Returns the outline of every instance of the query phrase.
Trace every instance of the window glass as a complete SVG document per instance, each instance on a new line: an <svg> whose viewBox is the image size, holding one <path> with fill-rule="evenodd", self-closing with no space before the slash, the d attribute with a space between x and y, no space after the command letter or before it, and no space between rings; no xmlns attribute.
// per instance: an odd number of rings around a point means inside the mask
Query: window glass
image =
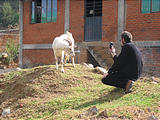
<svg viewBox="0 0 160 120"><path fill-rule="evenodd" d="M31 5L31 23L41 23L52 22L56 22L57 14L57 0L32 0Z"/></svg>
<svg viewBox="0 0 160 120"><path fill-rule="evenodd" d="M53 0L52 5L53 3L52 12L52 22L56 22L57 12L57 0Z"/></svg>
<svg viewBox="0 0 160 120"><path fill-rule="evenodd" d="M88 17L102 16L102 0L86 0L85 9L85 16Z"/></svg>
<svg viewBox="0 0 160 120"><path fill-rule="evenodd" d="M151 0L142 0L142 13L150 13L151 11L150 12L151 6Z"/></svg>
<svg viewBox="0 0 160 120"><path fill-rule="evenodd" d="M46 23L46 0L42 0L42 16L41 21L42 23Z"/></svg>
<svg viewBox="0 0 160 120"><path fill-rule="evenodd" d="M52 14L51 7L52 3L51 5L51 0L48 0L47 9L47 22L51 22L51 16Z"/></svg>
<svg viewBox="0 0 160 120"><path fill-rule="evenodd" d="M102 16L102 0L95 0L95 16Z"/></svg>
<svg viewBox="0 0 160 120"><path fill-rule="evenodd" d="M32 13L31 19L31 23L35 23L35 3L36 2L32 1L32 9L31 13L32 11L31 15Z"/></svg>
<svg viewBox="0 0 160 120"><path fill-rule="evenodd" d="M35 4L36 2L35 7L35 17L36 23L41 23L41 16L42 10L41 12L42 8L41 0L36 0Z"/></svg>
<svg viewBox="0 0 160 120"><path fill-rule="evenodd" d="M160 0L152 0L152 12L155 12L160 11Z"/></svg>

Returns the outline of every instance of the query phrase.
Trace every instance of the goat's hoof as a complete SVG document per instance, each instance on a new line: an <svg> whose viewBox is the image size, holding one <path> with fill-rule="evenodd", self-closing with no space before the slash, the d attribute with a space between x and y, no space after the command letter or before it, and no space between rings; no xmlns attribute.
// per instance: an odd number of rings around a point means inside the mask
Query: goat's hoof
<svg viewBox="0 0 160 120"><path fill-rule="evenodd" d="M62 73L64 73L64 70L61 70Z"/></svg>

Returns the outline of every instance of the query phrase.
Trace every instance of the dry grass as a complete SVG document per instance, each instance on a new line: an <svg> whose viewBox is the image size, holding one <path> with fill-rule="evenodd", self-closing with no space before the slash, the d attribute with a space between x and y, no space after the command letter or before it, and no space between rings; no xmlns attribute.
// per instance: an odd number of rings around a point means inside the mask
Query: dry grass
<svg viewBox="0 0 160 120"><path fill-rule="evenodd" d="M6 117L0 117L0 119L10 119L41 120L45 119L48 120L59 120L82 119L103 119L102 117L98 118L99 115L93 116L82 116L81 118L77 117L91 107L96 106L100 112L106 109L108 117L108 119L146 119L148 116L153 115L159 117L160 113L160 83L159 85L160 79L159 77L143 77L137 82L133 88L134 92L126 95L124 94L122 89L118 89L113 87L104 85L101 83L101 79L102 75L93 72L93 70L86 68L81 65L76 65L76 68L73 68L71 64L68 64L65 68L66 72L62 73L56 70L54 65L37 67L30 69L25 69L20 71L12 72L4 74L4 78L0 79L0 113L2 113L3 109L7 108L11 108L11 114ZM158 84L152 83L154 81Z"/></svg>

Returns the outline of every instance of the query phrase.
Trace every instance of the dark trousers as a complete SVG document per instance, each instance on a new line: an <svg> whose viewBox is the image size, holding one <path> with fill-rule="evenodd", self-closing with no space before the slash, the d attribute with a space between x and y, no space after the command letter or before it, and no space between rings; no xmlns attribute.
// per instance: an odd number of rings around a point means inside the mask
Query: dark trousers
<svg viewBox="0 0 160 120"><path fill-rule="evenodd" d="M113 74L109 75L108 75L104 78L102 78L102 83L104 83L104 84L116 87L125 89L125 87L129 79L125 78L121 78L116 76L117 75L111 75Z"/></svg>

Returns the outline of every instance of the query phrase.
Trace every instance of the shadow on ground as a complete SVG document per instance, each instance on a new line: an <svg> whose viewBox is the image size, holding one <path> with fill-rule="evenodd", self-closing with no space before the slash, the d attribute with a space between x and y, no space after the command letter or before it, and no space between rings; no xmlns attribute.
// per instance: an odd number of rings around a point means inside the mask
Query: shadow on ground
<svg viewBox="0 0 160 120"><path fill-rule="evenodd" d="M112 89L107 95L101 95L99 98L89 102L87 102L78 106L75 108L73 109L82 109L86 107L92 106L97 104L101 104L107 102L113 102L111 101L116 100L120 98L125 95L122 89L118 88L116 88Z"/></svg>

